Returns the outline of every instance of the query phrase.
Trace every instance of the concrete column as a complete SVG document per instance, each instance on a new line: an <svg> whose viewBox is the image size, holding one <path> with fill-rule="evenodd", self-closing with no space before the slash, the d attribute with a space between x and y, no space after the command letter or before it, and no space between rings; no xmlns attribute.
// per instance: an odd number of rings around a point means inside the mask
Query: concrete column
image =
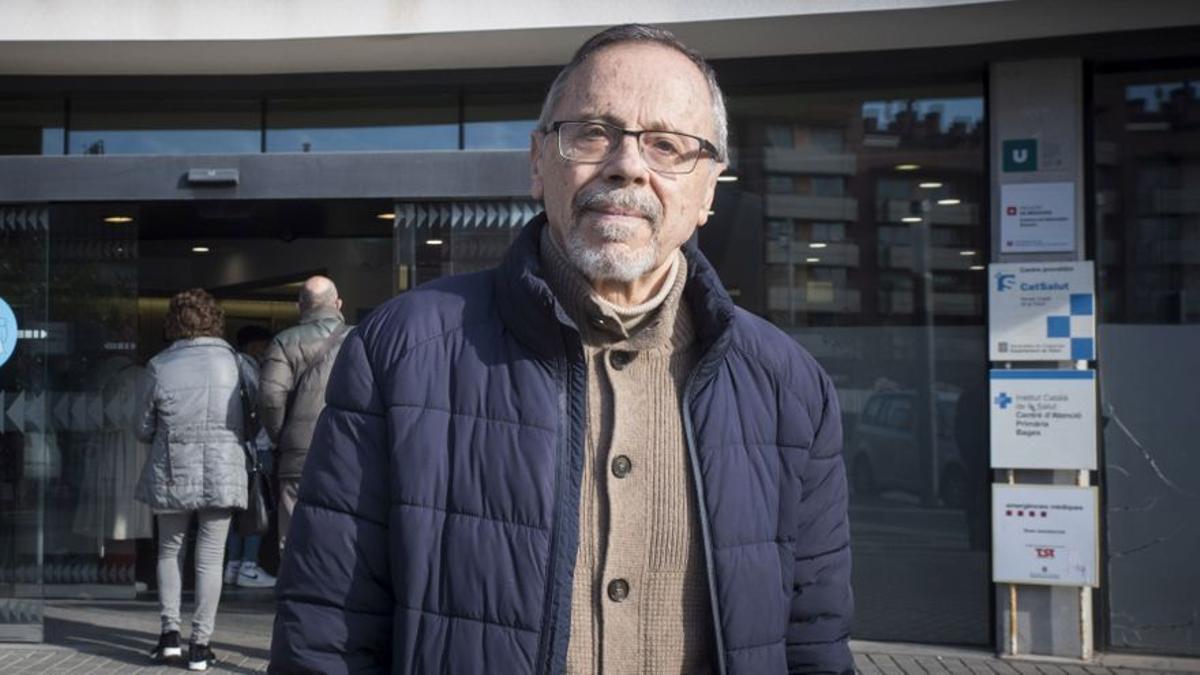
<svg viewBox="0 0 1200 675"><path fill-rule="evenodd" d="M1084 126L1083 65L1079 59L1052 59L992 63L989 75L989 94L992 255L993 262L1080 260L1085 258ZM1016 654L1032 654L1091 659L1092 623L1091 589L1082 592L1077 588L1022 585L1016 591ZM1003 254L1000 228L1003 184L1067 182L1075 184L1075 250L1069 252L1033 254ZM1010 586L1003 584L996 586L997 643L1000 654L1012 654ZM1074 471L1016 471L1016 483L1072 485L1087 484L1090 475ZM995 481L1006 482L1007 471L995 471Z"/></svg>

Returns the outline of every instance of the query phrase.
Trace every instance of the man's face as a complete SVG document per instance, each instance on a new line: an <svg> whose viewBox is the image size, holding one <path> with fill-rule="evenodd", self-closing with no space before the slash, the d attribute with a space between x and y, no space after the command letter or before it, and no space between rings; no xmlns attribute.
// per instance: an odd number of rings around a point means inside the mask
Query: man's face
<svg viewBox="0 0 1200 675"><path fill-rule="evenodd" d="M662 267L674 252L707 220L718 175L725 166L705 157L691 174L657 174L644 163L636 139L626 136L617 152L600 164L569 163L560 156L555 133L535 133L532 142L532 196L544 203L551 228L580 272L593 281L633 282ZM686 56L661 45L623 42L595 53L573 73L553 114L553 121L603 121L622 128L677 131L715 140L711 100L704 75Z"/></svg>

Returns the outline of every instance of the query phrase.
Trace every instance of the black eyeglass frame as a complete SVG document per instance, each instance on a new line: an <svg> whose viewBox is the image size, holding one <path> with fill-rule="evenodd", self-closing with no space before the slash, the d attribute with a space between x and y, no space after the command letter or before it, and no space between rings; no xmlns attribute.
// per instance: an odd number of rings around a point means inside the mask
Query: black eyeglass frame
<svg viewBox="0 0 1200 675"><path fill-rule="evenodd" d="M556 144L561 158L567 161L579 164L601 164L608 160L618 149L626 136L633 136L637 144L640 156L645 160L644 149L640 140L642 135L646 133L668 133L693 139L699 142L701 153L707 153L713 160L720 161L720 154L717 148L713 143L702 137L688 133L659 129L647 129L637 130L625 129L606 122L595 120L559 120L551 123L546 132L555 134L557 138ZM618 143L614 144L603 158L593 161L584 161L567 157L561 145L562 137L560 130L562 126L568 124L595 124L621 133L621 137ZM655 172L671 175L686 175L694 172L701 158L701 154L697 154L695 161L687 171L667 171L651 167Z"/></svg>

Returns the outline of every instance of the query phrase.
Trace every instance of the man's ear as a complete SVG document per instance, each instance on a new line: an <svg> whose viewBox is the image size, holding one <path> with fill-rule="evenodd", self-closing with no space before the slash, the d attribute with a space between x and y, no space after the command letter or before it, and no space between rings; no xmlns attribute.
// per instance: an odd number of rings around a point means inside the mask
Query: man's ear
<svg viewBox="0 0 1200 675"><path fill-rule="evenodd" d="M544 191L544 187L540 167L540 162L542 154L542 147L545 136L541 131L536 130L530 134L531 197L535 200L542 200Z"/></svg>
<svg viewBox="0 0 1200 675"><path fill-rule="evenodd" d="M709 177L707 188L704 193L699 206L699 212L697 215L697 227L701 227L705 225L709 216L715 197L715 189L718 184L717 177L721 175L727 167L726 163L714 162Z"/></svg>

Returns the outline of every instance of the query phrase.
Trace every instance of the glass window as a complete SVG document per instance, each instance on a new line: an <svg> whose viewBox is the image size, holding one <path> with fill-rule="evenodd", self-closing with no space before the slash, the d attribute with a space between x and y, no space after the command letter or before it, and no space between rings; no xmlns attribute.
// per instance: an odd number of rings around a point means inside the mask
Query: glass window
<svg viewBox="0 0 1200 675"><path fill-rule="evenodd" d="M1200 494L1200 453L1196 452L1200 426L1196 411L1200 395L1200 247L1200 61L1187 68L1129 70L1097 74L1093 81L1093 175L1096 230L1094 240L1100 304L1098 309L1103 433L1108 569L1105 631L1112 649L1200 656L1200 632L1178 628L1195 621L1196 595L1178 592L1183 588L1196 588L1196 565L1174 563L1200 557L1200 528L1196 523L1196 495Z"/></svg>
<svg viewBox="0 0 1200 675"><path fill-rule="evenodd" d="M64 114L62 101L52 100L2 100L0 104L0 155L64 155Z"/></svg>
<svg viewBox="0 0 1200 675"><path fill-rule="evenodd" d="M535 129L543 97L539 91L520 94L466 94L464 98L464 148L469 150L488 149L505 149L528 150L530 143L530 134Z"/></svg>
<svg viewBox="0 0 1200 675"><path fill-rule="evenodd" d="M449 150L458 148L458 104L456 96L448 94L326 99L274 99L267 102L266 148L268 152L339 152L417 150Z"/></svg>
<svg viewBox="0 0 1200 675"><path fill-rule="evenodd" d="M985 273L979 267L988 260L986 141L982 82L925 87L799 92L779 88L728 92L737 181L719 183L712 217L700 234L702 247L730 286L739 286L736 302L772 321L806 347L829 372L841 398L850 483L855 588L859 603L854 634L869 639L990 645L990 583L988 572L986 385ZM943 619L935 629L893 620L895 606ZM951 609L937 599L945 593L962 600ZM907 592L919 588L939 588L939 593Z"/></svg>
<svg viewBox="0 0 1200 675"><path fill-rule="evenodd" d="M1096 161L1099 272L1105 322L1142 324L1200 324L1200 198L1200 134L1196 133L1200 112L1200 69L1102 77L1097 78L1096 123L1097 144Z"/></svg>
<svg viewBox="0 0 1200 675"><path fill-rule="evenodd" d="M227 153L234 154L257 153L261 151L261 104L255 100L229 100L207 99L164 101L160 100L99 100L73 99L68 150L70 154L139 154L162 155Z"/></svg>

